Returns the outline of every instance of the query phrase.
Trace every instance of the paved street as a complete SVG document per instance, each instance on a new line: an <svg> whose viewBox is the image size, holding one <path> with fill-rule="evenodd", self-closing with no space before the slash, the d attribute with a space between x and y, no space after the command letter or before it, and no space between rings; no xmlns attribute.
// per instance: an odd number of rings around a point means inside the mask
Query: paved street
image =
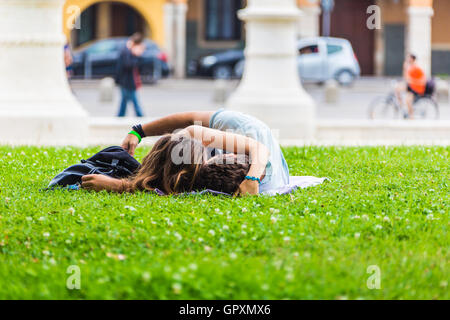
<svg viewBox="0 0 450 320"><path fill-rule="evenodd" d="M139 92L140 100L146 117L160 117L171 113L190 110L215 110L223 105L219 102L215 102L215 88L218 84L211 80L202 80L194 79L184 80L166 79L153 86L148 85L143 87ZM314 84L305 84L305 88L313 97L317 103L317 114L319 119L367 119L367 111L369 103L378 96L386 94L391 90L393 79L385 78L362 78L356 82L352 88L339 88L339 101L334 104L325 103L325 87ZM116 115L120 97L118 89L114 88L114 98L112 102L100 102L99 81L94 80L90 81L75 80L70 84L76 96L88 112L95 117L107 117ZM450 104L440 103L441 119L450 119ZM238 85L238 81L230 81L225 84L229 93ZM130 103L127 115L134 116L134 111Z"/></svg>

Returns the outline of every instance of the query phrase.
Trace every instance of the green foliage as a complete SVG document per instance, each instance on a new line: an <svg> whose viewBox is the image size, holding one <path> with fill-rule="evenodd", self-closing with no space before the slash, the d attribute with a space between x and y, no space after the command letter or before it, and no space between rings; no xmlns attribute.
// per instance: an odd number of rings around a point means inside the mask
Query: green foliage
<svg viewBox="0 0 450 320"><path fill-rule="evenodd" d="M448 281L449 275L449 147L372 147L356 148L320 147L288 148L284 150L292 175L327 176L332 180L319 186L297 191L291 195L272 197L258 196L234 199L212 196L160 197L149 193L126 194L93 193L84 191L43 191L51 178L63 169L96 152L98 148L79 149L73 148L0 147L0 298L73 299L392 299L449 299ZM66 288L67 268L72 265L79 266L81 273L81 290L70 290ZM370 265L379 266L381 274L381 289L369 289L366 283L371 274L366 272ZM140 148L137 155L140 160L149 149Z"/></svg>

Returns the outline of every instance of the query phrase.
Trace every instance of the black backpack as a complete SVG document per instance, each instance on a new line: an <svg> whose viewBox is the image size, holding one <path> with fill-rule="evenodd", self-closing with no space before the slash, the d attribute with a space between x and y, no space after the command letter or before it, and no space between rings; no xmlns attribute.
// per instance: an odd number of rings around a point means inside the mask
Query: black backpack
<svg viewBox="0 0 450 320"><path fill-rule="evenodd" d="M81 160L81 164L72 165L53 178L48 187L51 188L58 186L62 186L63 187L81 184L81 180L82 176L92 174L102 174L114 178L125 178L130 176L138 170L141 164L129 154L123 147L111 146L97 153L88 159L86 160Z"/></svg>

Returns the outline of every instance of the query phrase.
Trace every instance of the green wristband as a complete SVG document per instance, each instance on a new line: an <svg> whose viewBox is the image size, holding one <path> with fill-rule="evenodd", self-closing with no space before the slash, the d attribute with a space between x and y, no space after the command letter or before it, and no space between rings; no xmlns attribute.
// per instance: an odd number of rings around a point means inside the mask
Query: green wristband
<svg viewBox="0 0 450 320"><path fill-rule="evenodd" d="M140 135L135 131L133 130L131 131L127 134L131 134L134 135L138 138L139 142L140 143L142 139Z"/></svg>

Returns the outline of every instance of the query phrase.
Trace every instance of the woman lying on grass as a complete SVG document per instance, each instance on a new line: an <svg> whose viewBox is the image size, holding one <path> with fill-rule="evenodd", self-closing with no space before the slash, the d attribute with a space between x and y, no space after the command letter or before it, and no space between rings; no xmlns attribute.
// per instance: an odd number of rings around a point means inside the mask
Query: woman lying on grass
<svg viewBox="0 0 450 320"><path fill-rule="evenodd" d="M162 136L144 158L141 166L136 174L128 179L119 180L102 175L87 175L82 178L82 188L98 191L129 192L159 189L167 194L173 194L207 189L232 194L254 194L284 186L290 181L288 167L278 143L273 136L268 126L254 117L237 112L222 109L215 112L187 112L170 115L143 125L134 126L121 145L132 156L141 138L149 136Z"/></svg>

